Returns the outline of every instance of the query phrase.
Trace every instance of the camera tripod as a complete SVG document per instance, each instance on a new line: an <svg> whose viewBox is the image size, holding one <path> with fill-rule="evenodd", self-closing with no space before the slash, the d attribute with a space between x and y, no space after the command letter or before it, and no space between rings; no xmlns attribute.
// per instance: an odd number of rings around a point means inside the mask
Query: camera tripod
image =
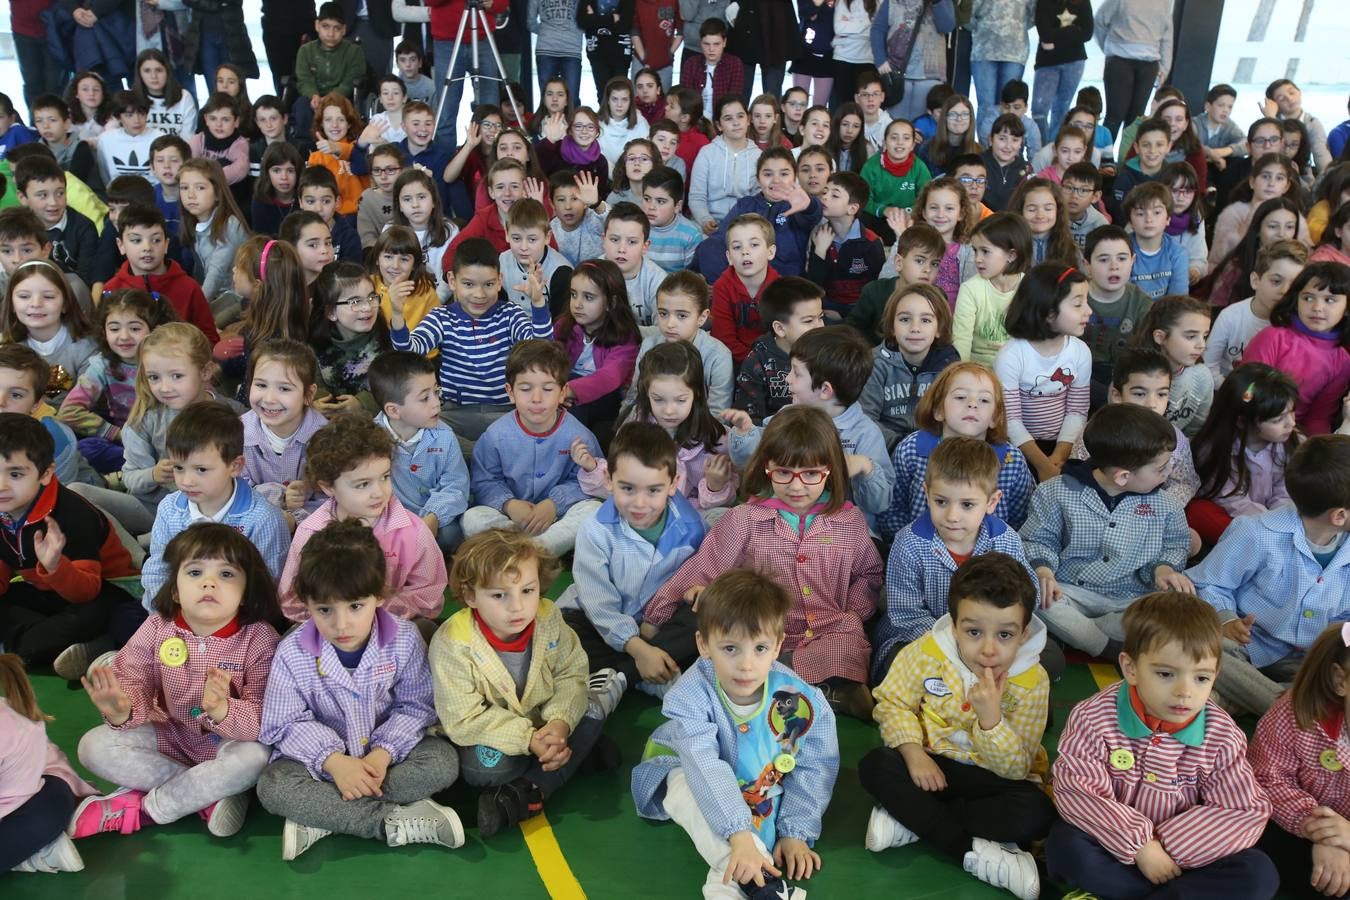
<svg viewBox="0 0 1350 900"><path fill-rule="evenodd" d="M433 127L433 134L438 134L449 86L456 80L471 81L475 99L480 96L479 85L483 78L500 82L518 122L524 122L524 117L515 97L493 35L497 25L484 7L484 0L466 0L456 32L454 43L437 105ZM497 76L481 75L478 29L481 25L489 49L497 68ZM457 58L463 47L461 42L467 25L470 31L471 66L468 72L458 77L454 75ZM449 111L452 116L458 115L458 109Z"/></svg>

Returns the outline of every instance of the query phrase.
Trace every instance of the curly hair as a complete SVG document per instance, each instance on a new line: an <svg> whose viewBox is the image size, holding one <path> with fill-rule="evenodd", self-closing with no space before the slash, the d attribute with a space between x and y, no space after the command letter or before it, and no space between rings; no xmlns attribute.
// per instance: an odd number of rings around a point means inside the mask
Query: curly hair
<svg viewBox="0 0 1350 900"><path fill-rule="evenodd" d="M344 473L373 458L392 459L394 447L392 438L387 430L381 427L365 414L349 413L336 416L310 437L306 454L306 479L312 484L333 484Z"/></svg>

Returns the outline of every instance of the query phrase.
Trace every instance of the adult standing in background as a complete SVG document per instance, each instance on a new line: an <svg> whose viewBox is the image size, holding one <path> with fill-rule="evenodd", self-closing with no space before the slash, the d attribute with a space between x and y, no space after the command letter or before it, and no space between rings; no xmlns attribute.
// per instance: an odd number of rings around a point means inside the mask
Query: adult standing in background
<svg viewBox="0 0 1350 900"><path fill-rule="evenodd" d="M32 102L42 94L60 94L65 85L66 73L47 50L46 28L39 15L53 5L53 0L10 0L11 31L23 86L23 98L28 108L28 121L32 120Z"/></svg>
<svg viewBox="0 0 1350 900"><path fill-rule="evenodd" d="M740 58L745 68L745 100L750 101L756 68L761 69L762 93L781 98L782 86L788 63L798 58L803 52L803 45L799 29L793 0L745 0L735 9L728 52Z"/></svg>
<svg viewBox="0 0 1350 900"><path fill-rule="evenodd" d="M953 0L886 0L879 4L871 29L871 43L874 63L883 75L904 65L905 90L903 100L888 110L891 119L900 118L912 121L927 112L925 102L929 89L947 80L946 38L957 26Z"/></svg>
<svg viewBox="0 0 1350 900"><path fill-rule="evenodd" d="M832 110L837 110L842 104L853 101L859 74L866 69L873 68L870 40L872 19L876 11L877 0L835 0L833 21L834 31L832 46L834 54L834 77L829 105Z"/></svg>
<svg viewBox="0 0 1350 900"><path fill-rule="evenodd" d="M1094 25L1091 0L1037 0L1035 20L1039 40L1034 63L1034 76L1031 115L1039 128L1043 145L1052 142L1066 114L1073 104L1087 56L1085 46L1092 36Z"/></svg>
<svg viewBox="0 0 1350 900"><path fill-rule="evenodd" d="M733 0L679 0L679 11L683 23L682 30L683 39L681 61L681 72L685 60L700 53L700 28L704 21L711 18L727 19L727 9Z"/></svg>
<svg viewBox="0 0 1350 900"><path fill-rule="evenodd" d="M393 53L394 37L400 32L393 18L390 0L341 0L348 39L354 39L362 48L369 73L378 76L394 70Z"/></svg>
<svg viewBox="0 0 1350 900"><path fill-rule="evenodd" d="M314 30L316 12L314 0L262 0L262 13L261 24L264 50L270 67L276 97L284 95L284 82L295 74L296 55L301 43L318 39Z"/></svg>
<svg viewBox="0 0 1350 900"><path fill-rule="evenodd" d="M989 130L999 113L1001 90L1007 82L1022 78L1029 51L1028 31L1034 23L1033 0L973 0L969 25L972 36L971 69L977 100L977 139L985 145L989 144Z"/></svg>
<svg viewBox="0 0 1350 900"><path fill-rule="evenodd" d="M1095 16L1095 36L1106 57L1103 76L1106 104L1104 125L1115 139L1122 123L1132 121L1142 113L1155 86L1164 82L1170 69L1173 45L1172 0L1106 0Z"/></svg>
<svg viewBox="0 0 1350 900"><path fill-rule="evenodd" d="M810 104L825 106L829 103L833 83L834 65L832 59L833 19L835 0L797 0L799 25L803 46L802 52L792 64L794 86L807 90Z"/></svg>

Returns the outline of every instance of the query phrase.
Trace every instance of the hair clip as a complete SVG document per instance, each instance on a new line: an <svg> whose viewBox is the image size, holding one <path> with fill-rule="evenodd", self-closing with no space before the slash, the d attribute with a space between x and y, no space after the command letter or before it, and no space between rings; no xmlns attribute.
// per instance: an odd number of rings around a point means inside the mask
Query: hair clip
<svg viewBox="0 0 1350 900"><path fill-rule="evenodd" d="M1249 383L1242 396L1241 400L1244 404L1249 403L1253 400L1254 396L1255 381Z"/></svg>
<svg viewBox="0 0 1350 900"><path fill-rule="evenodd" d="M1071 266L1065 269L1063 273L1059 277L1056 282L1057 286L1061 284L1070 275L1077 272L1076 268Z"/></svg>
<svg viewBox="0 0 1350 900"><path fill-rule="evenodd" d="M276 242L276 240L268 240L263 248L260 256L259 273L260 280L265 279L265 269L268 256L271 248Z"/></svg>

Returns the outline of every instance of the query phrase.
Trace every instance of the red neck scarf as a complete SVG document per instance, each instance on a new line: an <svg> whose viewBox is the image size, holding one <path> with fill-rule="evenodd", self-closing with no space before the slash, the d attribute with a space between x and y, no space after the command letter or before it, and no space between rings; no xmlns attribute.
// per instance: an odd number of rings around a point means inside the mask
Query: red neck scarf
<svg viewBox="0 0 1350 900"><path fill-rule="evenodd" d="M902 162L895 162L891 160L888 154L883 150L880 154L881 164L885 171L894 176L903 178L909 174L914 164L915 156L912 152Z"/></svg>
<svg viewBox="0 0 1350 900"><path fill-rule="evenodd" d="M1194 721L1195 715L1181 723L1170 723L1152 716L1147 712L1135 687L1131 685L1129 692L1131 707L1136 714L1152 732L1160 732L1171 734L1178 732L1189 726Z"/></svg>
<svg viewBox="0 0 1350 900"><path fill-rule="evenodd" d="M534 620L513 640L504 640L496 636L490 628L483 620L476 610L473 611L473 617L490 646L496 651L501 652L521 653L528 649L535 626Z"/></svg>

